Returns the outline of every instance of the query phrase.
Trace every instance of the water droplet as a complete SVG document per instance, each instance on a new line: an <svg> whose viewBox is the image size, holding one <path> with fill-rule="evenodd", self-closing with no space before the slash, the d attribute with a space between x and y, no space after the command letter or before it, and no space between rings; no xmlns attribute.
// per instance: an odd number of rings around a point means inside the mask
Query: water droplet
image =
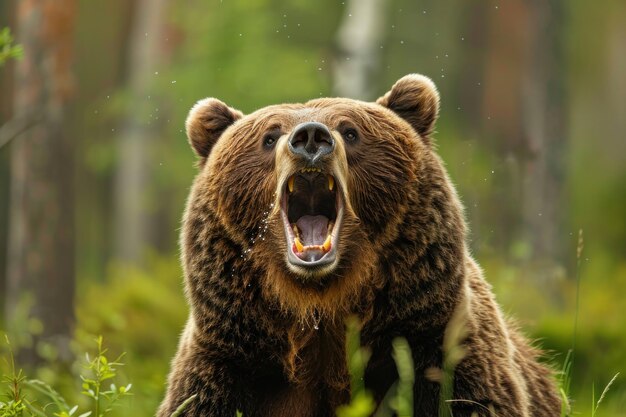
<svg viewBox="0 0 626 417"><path fill-rule="evenodd" d="M176 83L176 80L172 80L171 83L174 84Z"/></svg>

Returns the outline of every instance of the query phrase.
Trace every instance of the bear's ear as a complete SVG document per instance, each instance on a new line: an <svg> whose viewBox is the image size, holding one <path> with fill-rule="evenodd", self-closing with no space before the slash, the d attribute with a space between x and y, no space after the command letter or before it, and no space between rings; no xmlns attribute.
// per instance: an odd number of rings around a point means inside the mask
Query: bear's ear
<svg viewBox="0 0 626 417"><path fill-rule="evenodd" d="M206 98L196 103L190 111L185 124L188 139L192 147L200 157L205 158L208 156L213 146L225 130L237 120L243 117L243 113L238 110L231 108L221 101L214 98Z"/></svg>
<svg viewBox="0 0 626 417"><path fill-rule="evenodd" d="M439 110L439 94L434 83L428 77L417 74L410 74L403 77L394 84L390 91L376 101L379 104L390 109L409 123L421 137L427 138L432 133Z"/></svg>

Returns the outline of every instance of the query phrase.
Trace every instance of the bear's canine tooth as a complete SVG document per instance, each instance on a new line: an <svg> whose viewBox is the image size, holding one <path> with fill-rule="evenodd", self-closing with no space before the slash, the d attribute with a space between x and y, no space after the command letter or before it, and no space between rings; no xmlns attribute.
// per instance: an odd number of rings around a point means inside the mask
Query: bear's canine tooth
<svg viewBox="0 0 626 417"><path fill-rule="evenodd" d="M296 224L294 222L291 226L294 232L295 237L299 237L299 230Z"/></svg>
<svg viewBox="0 0 626 417"><path fill-rule="evenodd" d="M288 188L290 193L292 193L294 189L294 186L295 176L291 176L288 180Z"/></svg>
<svg viewBox="0 0 626 417"><path fill-rule="evenodd" d="M298 237L295 237L294 239L294 243L298 252L302 252L304 250L304 246L303 245L300 241Z"/></svg>
<svg viewBox="0 0 626 417"><path fill-rule="evenodd" d="M332 191L334 187L334 177L332 175L328 175L328 185L329 191Z"/></svg>
<svg viewBox="0 0 626 417"><path fill-rule="evenodd" d="M330 221L328 224L327 229L328 234L330 235L334 227L334 221Z"/></svg>
<svg viewBox="0 0 626 417"><path fill-rule="evenodd" d="M329 234L324 242L322 246L323 250L326 252L330 251L331 247L331 235Z"/></svg>

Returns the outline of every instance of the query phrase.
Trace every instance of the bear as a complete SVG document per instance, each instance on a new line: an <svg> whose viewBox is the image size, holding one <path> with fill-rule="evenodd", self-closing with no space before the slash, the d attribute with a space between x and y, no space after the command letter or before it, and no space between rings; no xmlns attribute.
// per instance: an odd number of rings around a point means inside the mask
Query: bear
<svg viewBox="0 0 626 417"><path fill-rule="evenodd" d="M379 405L399 377L392 355L392 341L399 336L409 342L414 364L414 416L439 416L442 371L449 343L456 343L463 353L454 369L451 397L446 403L454 416L547 417L560 415L561 402L551 368L539 362L539 353L503 315L479 266L469 253L463 207L432 141L439 110L439 93L430 78L412 73L398 80L387 93L373 103L344 98L317 98L302 104L271 105L247 115L212 97L200 101L190 110L186 123L187 137L198 158L198 170L184 211L180 248L190 314L171 367L166 395L156 415L168 417L184 403L180 416L262 416L319 417L335 415L336 408L350 401L351 391L346 355L346 318L355 316L360 322L360 343L372 353L364 374L364 384Z"/></svg>

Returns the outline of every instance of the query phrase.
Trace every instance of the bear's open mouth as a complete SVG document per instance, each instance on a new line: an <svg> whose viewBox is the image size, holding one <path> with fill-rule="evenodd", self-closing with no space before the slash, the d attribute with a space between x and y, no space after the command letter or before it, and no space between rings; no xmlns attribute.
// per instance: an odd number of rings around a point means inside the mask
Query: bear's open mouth
<svg viewBox="0 0 626 417"><path fill-rule="evenodd" d="M316 168L306 168L290 176L284 186L281 201L281 216L283 220L287 242L288 261L293 265L308 268L315 268L331 264L335 261L338 243L338 238L343 212L343 205L341 195L333 175L327 174Z"/></svg>

